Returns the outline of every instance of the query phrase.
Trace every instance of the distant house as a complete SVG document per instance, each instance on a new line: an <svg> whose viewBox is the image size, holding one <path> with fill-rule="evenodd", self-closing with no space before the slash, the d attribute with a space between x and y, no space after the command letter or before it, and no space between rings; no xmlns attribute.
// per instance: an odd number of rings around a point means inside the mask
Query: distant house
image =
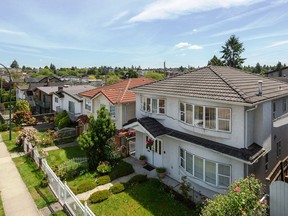
<svg viewBox="0 0 288 216"><path fill-rule="evenodd" d="M74 85L70 86L66 85L62 87L58 87L58 90L53 93L52 98L52 110L56 112L61 112L59 111L65 110L67 111L71 119L71 120L76 121L77 117L83 114L83 107L82 102L83 104L83 99L81 95L79 93L95 89L95 87L90 85Z"/></svg>
<svg viewBox="0 0 288 216"><path fill-rule="evenodd" d="M284 67L279 70L277 69L266 72L265 75L267 77L273 78L282 77L288 77L288 67Z"/></svg>
<svg viewBox="0 0 288 216"><path fill-rule="evenodd" d="M145 155L150 165L157 167L165 167L169 176L181 182L181 176L186 176L196 191L210 198L219 193L225 193L229 185L236 180L252 173L268 186L270 182L266 179L274 169L276 164L288 156L288 109L287 105L288 95L288 84L271 79L265 78L236 69L228 67L208 66L185 74L144 85L132 89L136 95L136 117L123 126L136 130L136 156Z"/></svg>
<svg viewBox="0 0 288 216"><path fill-rule="evenodd" d="M36 112L40 114L53 112L52 105L53 100L52 99L54 92L58 91L58 88L60 87L54 86L47 86L43 87L37 87L34 91L34 99L36 106Z"/></svg>
<svg viewBox="0 0 288 216"><path fill-rule="evenodd" d="M127 79L114 84L109 85L101 87L91 90L80 93L81 96L83 96L84 103L83 104L83 114L89 116L92 114L97 118L97 111L104 105L109 112L116 125L116 129L121 129L123 124L127 122L130 118L135 118L135 99L136 101L135 93L129 90L130 88L142 85L153 82L154 80L146 78L130 78L132 79Z"/></svg>

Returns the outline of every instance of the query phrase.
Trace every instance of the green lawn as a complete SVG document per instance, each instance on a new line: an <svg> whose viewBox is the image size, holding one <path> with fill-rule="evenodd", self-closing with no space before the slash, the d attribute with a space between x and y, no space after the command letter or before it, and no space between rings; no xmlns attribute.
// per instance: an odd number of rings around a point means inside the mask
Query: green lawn
<svg viewBox="0 0 288 216"><path fill-rule="evenodd" d="M44 174L38 169L34 163L31 158L25 157L19 157L13 159L14 163L15 163L17 168L31 195L38 208L39 209L40 209L48 205L57 201L53 194L48 187L49 186L43 187L41 187L41 182L44 176Z"/></svg>
<svg viewBox="0 0 288 216"><path fill-rule="evenodd" d="M9 140L9 131L4 131L6 132L0 132L1 135L4 143L6 144L7 148L8 151L11 152L16 152L23 151L23 149L22 149L17 146L16 147L16 143L15 141L19 133L20 132L16 132L12 131L12 140Z"/></svg>
<svg viewBox="0 0 288 216"><path fill-rule="evenodd" d="M73 147L68 147L63 149L53 150L48 152L48 156L46 159L50 167L51 166L58 166L63 163L73 158L78 157L86 157L85 151L81 150L79 146L75 146Z"/></svg>
<svg viewBox="0 0 288 216"><path fill-rule="evenodd" d="M197 214L189 209L181 203L177 201L167 192L162 188L161 184L158 180L154 179L149 179L147 182L135 185L129 188L120 194L112 195L106 200L100 203L89 205L92 211L97 215L120 215L118 216L124 215L134 216L142 215L140 216L157 215L163 215L167 216L172 215L174 216L197 215Z"/></svg>
<svg viewBox="0 0 288 216"><path fill-rule="evenodd" d="M5 216L5 215L2 203L1 196L1 191L0 194L0 216Z"/></svg>

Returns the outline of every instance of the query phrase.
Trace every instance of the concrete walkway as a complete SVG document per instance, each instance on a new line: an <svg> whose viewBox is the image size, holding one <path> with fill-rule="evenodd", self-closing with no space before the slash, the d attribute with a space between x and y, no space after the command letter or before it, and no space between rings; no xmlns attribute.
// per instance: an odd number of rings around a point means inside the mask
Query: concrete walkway
<svg viewBox="0 0 288 216"><path fill-rule="evenodd" d="M0 188L4 211L6 216L35 216L39 216L38 210L32 198L17 169L9 154L5 145L2 140L2 138L0 135Z"/></svg>

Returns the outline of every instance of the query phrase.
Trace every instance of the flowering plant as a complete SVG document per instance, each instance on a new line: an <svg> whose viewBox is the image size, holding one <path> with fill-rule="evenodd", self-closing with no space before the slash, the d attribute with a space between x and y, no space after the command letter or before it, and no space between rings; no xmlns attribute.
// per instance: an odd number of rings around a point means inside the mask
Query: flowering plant
<svg viewBox="0 0 288 216"><path fill-rule="evenodd" d="M111 172L111 168L112 169L109 162L107 161L100 161L97 168L97 171L103 174L105 174Z"/></svg>
<svg viewBox="0 0 288 216"><path fill-rule="evenodd" d="M147 147L152 147L152 146L154 142L154 140L150 139L149 138L146 142L146 147L149 148Z"/></svg>
<svg viewBox="0 0 288 216"><path fill-rule="evenodd" d="M130 129L127 133L127 137L134 137L136 133L134 132L136 131L131 131Z"/></svg>
<svg viewBox="0 0 288 216"><path fill-rule="evenodd" d="M36 131L33 129L26 129L22 130L16 139L16 145L20 146L24 144L24 142L25 138L27 142L28 142L29 144L30 142L33 147L37 145L39 143L39 139L37 135L36 136Z"/></svg>

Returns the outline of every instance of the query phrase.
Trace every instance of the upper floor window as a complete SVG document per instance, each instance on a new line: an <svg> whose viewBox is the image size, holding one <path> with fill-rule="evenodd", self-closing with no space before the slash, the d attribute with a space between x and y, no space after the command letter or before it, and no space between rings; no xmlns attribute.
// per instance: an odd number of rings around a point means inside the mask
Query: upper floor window
<svg viewBox="0 0 288 216"><path fill-rule="evenodd" d="M110 106L110 116L113 118L115 118L116 114L115 113L115 106Z"/></svg>
<svg viewBox="0 0 288 216"><path fill-rule="evenodd" d="M165 114L166 112L166 103L165 99L153 98L146 97L142 96L141 101L141 109L146 112L161 114Z"/></svg>
<svg viewBox="0 0 288 216"><path fill-rule="evenodd" d="M54 101L56 102L54 103L58 103L58 97L55 97Z"/></svg>
<svg viewBox="0 0 288 216"><path fill-rule="evenodd" d="M206 159L197 156L192 154L181 148L180 149L180 164L181 168L187 172L189 176L190 175L208 183L218 186L227 187L230 185L231 181L231 166L226 164L219 163Z"/></svg>
<svg viewBox="0 0 288 216"><path fill-rule="evenodd" d="M201 106L184 103L180 102L180 120L186 123L196 127L204 128L221 131L231 131L231 109L229 108L221 108L215 107Z"/></svg>
<svg viewBox="0 0 288 216"><path fill-rule="evenodd" d="M91 111L91 100L87 99L85 99L85 109Z"/></svg>

